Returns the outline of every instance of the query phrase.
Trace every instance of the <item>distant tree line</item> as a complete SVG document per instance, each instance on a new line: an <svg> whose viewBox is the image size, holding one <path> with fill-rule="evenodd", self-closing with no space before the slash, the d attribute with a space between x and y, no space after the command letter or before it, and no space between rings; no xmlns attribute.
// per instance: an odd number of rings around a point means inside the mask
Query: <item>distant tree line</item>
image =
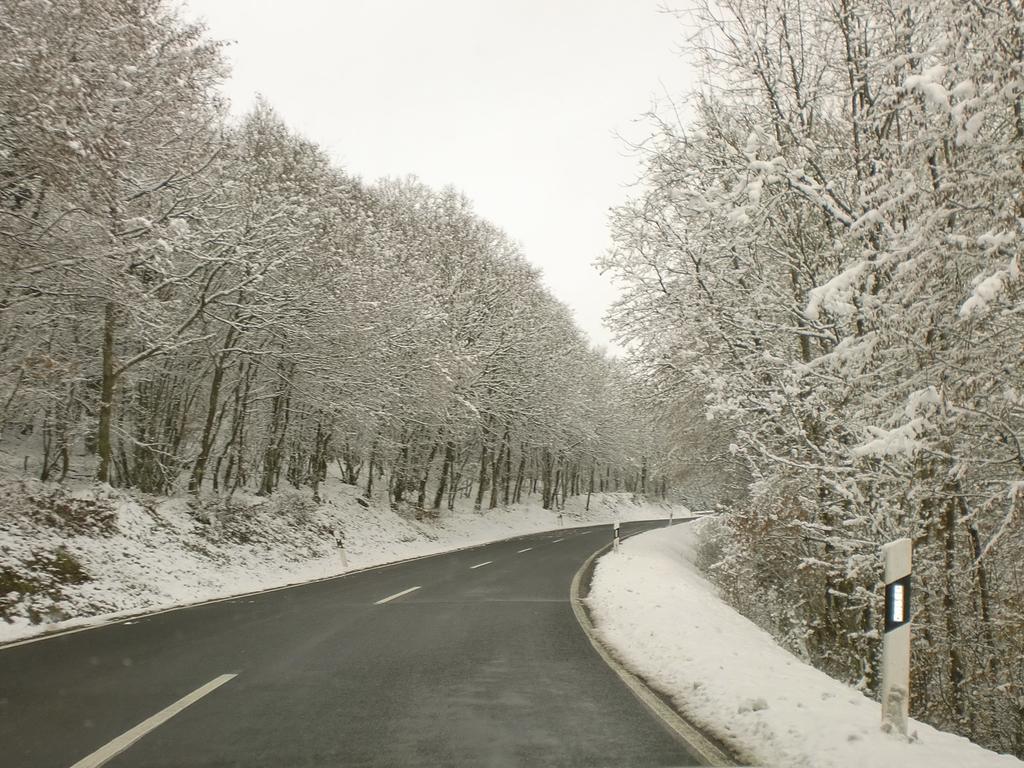
<svg viewBox="0 0 1024 768"><path fill-rule="evenodd" d="M515 243L475 213L455 190L434 191L410 179L365 183L334 166L317 146L290 131L267 104L259 104L239 123L230 122L216 88L226 73L219 45L158 0L9 0L0 16L0 446L37 445L30 469L43 481L85 477L150 493L255 491L268 495L283 485L320 490L330 466L365 493L427 511L452 508L460 494L478 508L492 508L538 493L547 509L559 506L570 495L605 490L666 492L651 456L658 425L634 415L636 384L613 362L591 349L566 308L550 295Z"/></svg>
<svg viewBox="0 0 1024 768"><path fill-rule="evenodd" d="M721 466L723 486L707 489L730 512L713 571L739 605L819 666L867 691L878 692L881 613L879 544L906 535L915 543L913 714L993 748L1024 756L1024 316L1021 273L1024 226L1024 12L1019 3L946 0L700 0L686 16L701 83L688 99L653 119L653 135L644 145L644 190L614 214L615 248L604 265L630 286L616 310L618 333L634 352L633 361L680 427L700 438L679 448L688 463Z"/></svg>

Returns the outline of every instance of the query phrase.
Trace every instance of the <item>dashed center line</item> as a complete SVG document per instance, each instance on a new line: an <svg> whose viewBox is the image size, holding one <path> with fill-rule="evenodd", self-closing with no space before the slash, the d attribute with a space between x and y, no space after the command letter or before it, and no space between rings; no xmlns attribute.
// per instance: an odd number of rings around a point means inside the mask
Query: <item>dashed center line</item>
<svg viewBox="0 0 1024 768"><path fill-rule="evenodd" d="M494 561L487 561L471 566L470 569L476 569L490 564Z"/></svg>
<svg viewBox="0 0 1024 768"><path fill-rule="evenodd" d="M391 601L408 594L421 588L421 586L415 586L394 594L373 603L377 605L383 604Z"/></svg>
<svg viewBox="0 0 1024 768"><path fill-rule="evenodd" d="M586 531L578 534L576 535L588 535L594 531Z"/></svg>
<svg viewBox="0 0 1024 768"><path fill-rule="evenodd" d="M532 550L534 548L530 547L528 547L518 551L517 553L524 553Z"/></svg>
<svg viewBox="0 0 1024 768"><path fill-rule="evenodd" d="M552 541L552 543L556 543L560 542L564 540L564 538L560 538Z"/></svg>
<svg viewBox="0 0 1024 768"><path fill-rule="evenodd" d="M186 708L236 676L236 674L223 674L214 679L155 714L140 723L74 764L71 768L98 768L129 747L148 733L161 725Z"/></svg>

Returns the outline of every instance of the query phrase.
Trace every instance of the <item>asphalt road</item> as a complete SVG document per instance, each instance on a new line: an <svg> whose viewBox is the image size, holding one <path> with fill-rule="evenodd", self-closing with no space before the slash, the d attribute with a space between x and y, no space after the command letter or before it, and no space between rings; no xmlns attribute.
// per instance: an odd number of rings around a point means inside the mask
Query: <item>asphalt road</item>
<svg viewBox="0 0 1024 768"><path fill-rule="evenodd" d="M273 592L179 610L0 650L0 765L4 768L69 768L194 691L195 699L103 765L161 767L237 766L279 768L318 766L668 766L701 764L679 740L635 698L596 653L574 617L569 600L571 578L587 557L610 538L610 526L538 534ZM665 521L622 525L624 535ZM378 604L414 586L418 589Z"/></svg>

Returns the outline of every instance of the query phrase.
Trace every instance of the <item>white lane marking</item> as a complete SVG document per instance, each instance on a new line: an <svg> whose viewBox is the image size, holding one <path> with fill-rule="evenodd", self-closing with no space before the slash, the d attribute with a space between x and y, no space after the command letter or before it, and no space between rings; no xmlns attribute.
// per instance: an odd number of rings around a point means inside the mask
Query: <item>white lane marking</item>
<svg viewBox="0 0 1024 768"><path fill-rule="evenodd" d="M564 538L560 538L552 541L552 543L556 543L560 542L564 540Z"/></svg>
<svg viewBox="0 0 1024 768"><path fill-rule="evenodd" d="M527 548L520 550L516 553L524 553L532 550L532 547L527 547Z"/></svg>
<svg viewBox="0 0 1024 768"><path fill-rule="evenodd" d="M255 596L260 597L278 592L300 588L329 581L341 580L352 575L393 568L426 559L439 558L459 552L471 551L489 546L493 544L524 538L524 536L516 536L487 543L453 548L432 554L416 556L345 571L329 576L305 580L282 586L252 591L149 611L136 612L126 611L105 617L92 617L82 624L60 630L48 631L20 640L0 644L0 652L12 648L46 641L59 637L118 625L128 618L147 618L191 609L196 607L229 602L245 597Z"/></svg>
<svg viewBox="0 0 1024 768"><path fill-rule="evenodd" d="M490 564L494 561L487 561L471 566L470 569L476 569Z"/></svg>
<svg viewBox="0 0 1024 768"><path fill-rule="evenodd" d="M594 531L586 531L584 532L579 533L576 535L588 535Z"/></svg>
<svg viewBox="0 0 1024 768"><path fill-rule="evenodd" d="M415 591L421 588L421 586L415 586L397 593L377 601L373 604L378 605L383 604L391 601Z"/></svg>
<svg viewBox="0 0 1024 768"><path fill-rule="evenodd" d="M234 678L237 674L223 674L183 697L169 706L145 720L74 764L70 768L98 768L129 747L148 733L161 725L186 708L222 685Z"/></svg>

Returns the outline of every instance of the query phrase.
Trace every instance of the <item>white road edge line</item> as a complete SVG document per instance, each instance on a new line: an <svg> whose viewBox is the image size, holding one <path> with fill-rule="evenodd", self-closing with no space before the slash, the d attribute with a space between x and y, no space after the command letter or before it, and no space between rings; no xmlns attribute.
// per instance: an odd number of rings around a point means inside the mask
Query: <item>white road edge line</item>
<svg viewBox="0 0 1024 768"><path fill-rule="evenodd" d="M534 548L530 547L527 547L527 548L520 550L516 553L524 553L532 550Z"/></svg>
<svg viewBox="0 0 1024 768"><path fill-rule="evenodd" d="M574 575L570 589L570 602L578 623L594 648L607 665L612 669L640 702L665 723L689 748L707 766L727 767L737 765L734 761L659 697L644 681L629 670L609 651L598 637L597 632L584 604L585 597L581 595L582 579L592 562L611 548L611 544L606 544L589 557Z"/></svg>
<svg viewBox="0 0 1024 768"><path fill-rule="evenodd" d="M148 733L158 727L189 706L238 675L235 673L221 675L185 696L159 712L153 715L71 766L71 768L98 768L129 747Z"/></svg>
<svg viewBox="0 0 1024 768"><path fill-rule="evenodd" d="M476 569L490 564L494 561L487 561L471 566L470 569Z"/></svg>
<svg viewBox="0 0 1024 768"><path fill-rule="evenodd" d="M421 586L415 586L397 593L377 601L373 604L378 605L383 604L391 601L415 591L421 588Z"/></svg>

